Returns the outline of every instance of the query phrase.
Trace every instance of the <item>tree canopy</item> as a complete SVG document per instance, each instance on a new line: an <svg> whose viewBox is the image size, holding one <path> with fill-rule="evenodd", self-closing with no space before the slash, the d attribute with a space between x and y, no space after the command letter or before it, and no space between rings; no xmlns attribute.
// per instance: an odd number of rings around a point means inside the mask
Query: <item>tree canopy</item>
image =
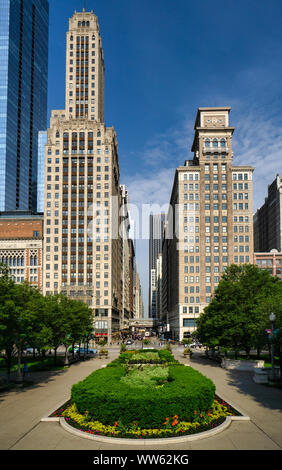
<svg viewBox="0 0 282 470"><path fill-rule="evenodd" d="M0 264L0 350L5 352L8 372L9 373L13 355L18 354L27 346L37 349L41 352L43 360L46 351L52 349L56 350L61 345L67 346L76 342L82 342L91 335L93 328L93 312L87 305L80 301L70 299L61 294L57 295L44 296L36 289L26 283L16 284L9 276L9 269L5 266Z"/></svg>
<svg viewBox="0 0 282 470"><path fill-rule="evenodd" d="M262 270L255 266L250 264L243 265L232 265L226 269L210 303L204 310L197 321L197 334L199 338L203 343L212 348L219 346L231 348L236 352L243 348L248 353L252 347L258 348L267 341L267 336L265 330L270 327L269 314L272 310L277 316L277 325L281 323L282 289L282 282L276 277L271 276L269 272Z"/></svg>

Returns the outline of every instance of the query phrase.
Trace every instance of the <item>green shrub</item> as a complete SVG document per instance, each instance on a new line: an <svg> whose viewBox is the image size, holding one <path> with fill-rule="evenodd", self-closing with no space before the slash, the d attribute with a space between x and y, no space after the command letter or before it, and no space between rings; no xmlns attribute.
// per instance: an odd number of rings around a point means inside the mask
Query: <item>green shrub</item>
<svg viewBox="0 0 282 470"><path fill-rule="evenodd" d="M212 381L193 369L180 365L169 366L169 382L160 387L143 387L129 386L124 379L126 374L126 367L117 363L114 365L94 372L84 380L72 386L71 397L72 403L75 403L79 412L84 414L87 410L90 417L105 424L114 425L115 421L119 421L128 426L135 421L143 428L156 428L162 424L166 417L171 417L178 415L181 421L190 421L194 415L194 411L201 412L207 411L212 405L215 394L215 387Z"/></svg>
<svg viewBox="0 0 282 470"><path fill-rule="evenodd" d="M144 365L140 365L139 367L135 367L131 370L127 372L125 376L121 378L121 382L127 384L132 387L155 387L159 385L168 381L169 375L169 371L168 367Z"/></svg>
<svg viewBox="0 0 282 470"><path fill-rule="evenodd" d="M166 350L147 349L149 350L137 350L139 351L134 350L126 351L120 354L120 356L111 363L114 364L127 364L125 363L134 364L145 363L158 364L163 364L168 362L171 363L178 363L170 352Z"/></svg>
<svg viewBox="0 0 282 470"><path fill-rule="evenodd" d="M108 350L104 348L102 348L101 350L100 348L99 354L102 355L108 355Z"/></svg>
<svg viewBox="0 0 282 470"><path fill-rule="evenodd" d="M184 355L188 355L192 356L192 350L188 347L186 347L183 353Z"/></svg>

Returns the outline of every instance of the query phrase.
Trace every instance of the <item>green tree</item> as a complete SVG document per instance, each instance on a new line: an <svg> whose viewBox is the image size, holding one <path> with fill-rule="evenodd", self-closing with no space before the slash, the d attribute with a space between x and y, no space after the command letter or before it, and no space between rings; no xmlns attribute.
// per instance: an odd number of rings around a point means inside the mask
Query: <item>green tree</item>
<svg viewBox="0 0 282 470"><path fill-rule="evenodd" d="M49 296L45 297L38 291L34 291L34 292L26 308L26 311L29 316L30 323L31 329L29 336L30 338L29 342L30 346L39 350L41 354L41 366L44 370L44 363L46 351L52 347L53 332L51 320L51 312L49 306Z"/></svg>
<svg viewBox="0 0 282 470"><path fill-rule="evenodd" d="M30 287L28 283L16 284L9 276L9 271L8 267L1 265L0 268L0 342L1 350L4 350L6 359L8 378L10 375L12 357L17 354L18 356L18 375L20 378L21 372L21 362L22 350L29 342L32 329L32 318L29 314L27 306L34 294L34 290Z"/></svg>
<svg viewBox="0 0 282 470"><path fill-rule="evenodd" d="M93 312L87 305L80 301L70 299L63 295L59 295L59 310L63 323L60 323L60 329L62 336L61 342L65 347L65 363L68 362L67 352L70 345L79 344L87 340L91 335L93 331Z"/></svg>
<svg viewBox="0 0 282 470"><path fill-rule="evenodd" d="M280 279L276 284L271 296L263 299L261 307L265 317L266 328L270 330L270 325L269 314L274 313L276 317L275 324L275 334L268 341L270 350L272 341L275 347L275 351L278 355L279 359L280 371L282 371L282 282ZM282 382L282 374L280 374L280 379ZM265 335L265 329L264 332Z"/></svg>
<svg viewBox="0 0 282 470"><path fill-rule="evenodd" d="M266 327L266 316L263 304L267 298L271 298L276 289L277 283L281 282L277 278L272 276L266 271L261 270L255 266L247 264L248 265L232 265L228 267L215 291L213 299L210 303L204 310L197 322L197 335L202 342L212 348L219 346L234 349L236 358L241 348L245 350L248 356L251 348L255 346L259 337L261 338L262 333Z"/></svg>

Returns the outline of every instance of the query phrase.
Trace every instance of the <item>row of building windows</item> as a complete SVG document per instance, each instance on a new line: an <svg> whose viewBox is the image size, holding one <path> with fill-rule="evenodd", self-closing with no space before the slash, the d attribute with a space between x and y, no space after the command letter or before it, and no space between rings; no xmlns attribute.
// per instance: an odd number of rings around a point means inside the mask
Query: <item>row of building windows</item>
<svg viewBox="0 0 282 470"><path fill-rule="evenodd" d="M213 173L213 179L212 177L213 181L217 181L219 180L219 176L218 172ZM222 181L226 181L227 180L227 176L226 173L222 173L221 175L221 179ZM206 173L205 176L205 181L210 181L211 177L211 175L208 173Z"/></svg>
<svg viewBox="0 0 282 470"><path fill-rule="evenodd" d="M1 260L2 264L4 264L8 266L24 266L25 264L25 257L23 256L2 256ZM38 264L38 259L36 255L31 255L29 259L29 265L32 266L37 266Z"/></svg>
<svg viewBox="0 0 282 470"><path fill-rule="evenodd" d="M218 172L221 166L221 171L224 172L226 172L227 165L224 163L221 164L221 165L217 163L211 164L207 163L206 165L205 163L205 172L209 172L211 168L212 170L213 168L213 172Z"/></svg>
<svg viewBox="0 0 282 470"><path fill-rule="evenodd" d="M220 157L223 160L227 159L226 158L226 154L224 153L223 152L220 156L216 153L215 153L212 155L211 155L207 153L205 157L206 157L206 160L211 160L209 159L218 160Z"/></svg>
<svg viewBox="0 0 282 470"><path fill-rule="evenodd" d="M209 211L212 209L216 211L220 210L227 210L227 203L223 203L220 205L217 203L216 203L212 205L210 204L206 204L204 205L204 209L205 211ZM190 204L184 203L183 205L183 209L185 212L188 211L199 211L200 209L200 204L198 203L192 204L194 203L188 203ZM239 210L243 209L239 203L238 208ZM247 209L246 206L245 209Z"/></svg>
<svg viewBox="0 0 282 470"><path fill-rule="evenodd" d="M189 313L193 313L198 314L199 312L199 307L185 307L184 305L183 309L183 313L185 314ZM194 297L191 297L192 301L189 303L195 303L195 301ZM200 302L199 297L196 297L196 303L198 303ZM187 320L189 319L183 319L183 323ZM182 324L184 325L182 326L191 326L186 324L187 325ZM184 303L188 303L190 302L186 302Z"/></svg>
<svg viewBox="0 0 282 470"><path fill-rule="evenodd" d="M233 210L249 210L249 205L248 203L242 204L244 203L233 203Z"/></svg>
<svg viewBox="0 0 282 470"><path fill-rule="evenodd" d="M223 138L222 137L219 141L217 138L214 138L211 142L211 139L207 138L206 138L204 142L205 142L205 146L206 148L210 148L212 144L213 149L214 148L218 148L220 146L221 148L225 148L226 146L226 140Z"/></svg>

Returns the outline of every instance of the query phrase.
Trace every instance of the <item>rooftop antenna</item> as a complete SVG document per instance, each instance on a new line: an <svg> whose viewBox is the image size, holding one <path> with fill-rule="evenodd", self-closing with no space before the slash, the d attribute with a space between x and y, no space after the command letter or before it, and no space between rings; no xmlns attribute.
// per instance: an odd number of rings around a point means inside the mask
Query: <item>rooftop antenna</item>
<svg viewBox="0 0 282 470"><path fill-rule="evenodd" d="M84 0L83 2L84 8L83 6L83 11L86 11L86 0Z"/></svg>

